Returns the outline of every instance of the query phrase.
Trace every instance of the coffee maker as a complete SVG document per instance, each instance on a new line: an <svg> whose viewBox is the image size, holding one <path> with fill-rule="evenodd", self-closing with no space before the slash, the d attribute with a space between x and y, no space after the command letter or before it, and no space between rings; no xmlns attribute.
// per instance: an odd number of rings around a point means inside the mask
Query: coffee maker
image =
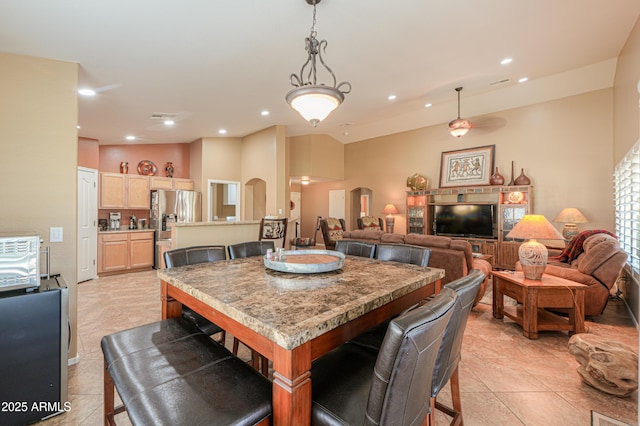
<svg viewBox="0 0 640 426"><path fill-rule="evenodd" d="M109 215L109 229L112 230L120 230L121 217L121 213L119 212L110 212Z"/></svg>

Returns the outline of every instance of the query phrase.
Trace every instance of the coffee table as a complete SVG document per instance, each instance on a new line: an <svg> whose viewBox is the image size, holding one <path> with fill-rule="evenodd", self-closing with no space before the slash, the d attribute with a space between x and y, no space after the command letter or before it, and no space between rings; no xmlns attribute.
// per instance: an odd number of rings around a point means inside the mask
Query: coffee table
<svg viewBox="0 0 640 426"><path fill-rule="evenodd" d="M567 330L571 332L580 333L584 332L584 294L587 286L554 276L543 274L541 281L525 279L522 271L492 271L493 281L493 318L500 319L506 316L522 326L524 336L531 339L538 339L538 332L544 330ZM543 308L557 308L568 311L567 318L548 311ZM504 296L509 296L518 302L518 306L504 306Z"/></svg>

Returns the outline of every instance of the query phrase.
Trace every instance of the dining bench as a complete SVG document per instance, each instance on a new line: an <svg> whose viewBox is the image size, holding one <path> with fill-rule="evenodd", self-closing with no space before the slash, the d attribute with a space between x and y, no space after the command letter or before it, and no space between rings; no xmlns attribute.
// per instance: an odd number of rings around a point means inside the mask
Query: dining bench
<svg viewBox="0 0 640 426"><path fill-rule="evenodd" d="M272 412L272 384L268 379L194 326L190 321L180 317L156 322L117 332L103 337L101 343L104 359L104 424L115 425L115 415L126 411L133 425L213 424L218 425L270 425ZM114 406L114 388L124 403L118 407Z"/></svg>

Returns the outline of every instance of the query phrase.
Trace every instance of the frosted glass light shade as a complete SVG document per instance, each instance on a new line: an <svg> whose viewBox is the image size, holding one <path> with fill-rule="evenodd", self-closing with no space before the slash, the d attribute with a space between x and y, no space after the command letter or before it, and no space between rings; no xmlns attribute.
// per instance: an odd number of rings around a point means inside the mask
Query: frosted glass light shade
<svg viewBox="0 0 640 426"><path fill-rule="evenodd" d="M457 118L449 123L450 133L454 136L458 138L465 135L471 127L469 120L460 118Z"/></svg>
<svg viewBox="0 0 640 426"><path fill-rule="evenodd" d="M291 106L295 110L306 120L313 124L315 128L319 122L323 120L335 109L341 104L344 99L343 93L336 89L324 86L315 86L305 86L297 88L289 92L286 96L286 100Z"/></svg>

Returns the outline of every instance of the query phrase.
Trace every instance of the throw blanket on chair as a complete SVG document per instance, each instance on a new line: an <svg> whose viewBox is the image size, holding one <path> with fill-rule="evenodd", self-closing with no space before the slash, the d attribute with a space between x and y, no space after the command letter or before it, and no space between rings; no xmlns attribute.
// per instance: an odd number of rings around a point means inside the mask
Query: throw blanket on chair
<svg viewBox="0 0 640 426"><path fill-rule="evenodd" d="M570 263L578 257L583 251L583 245L585 240L589 237L596 234L603 233L610 235L617 239L617 236L605 230L588 230L582 232L572 239L565 249L561 253L560 255L549 258L551 260L559 262Z"/></svg>

